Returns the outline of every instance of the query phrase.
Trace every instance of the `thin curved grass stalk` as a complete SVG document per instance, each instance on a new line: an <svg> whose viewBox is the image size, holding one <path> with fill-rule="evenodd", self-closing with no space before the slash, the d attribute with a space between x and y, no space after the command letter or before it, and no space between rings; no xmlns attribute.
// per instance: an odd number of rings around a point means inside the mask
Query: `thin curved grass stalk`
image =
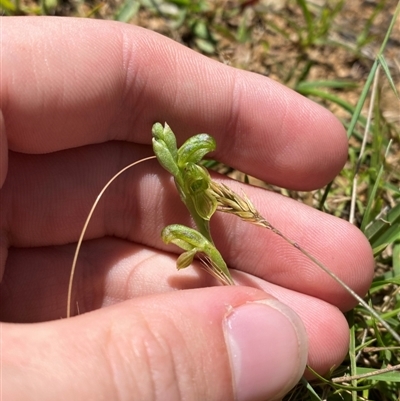
<svg viewBox="0 0 400 401"><path fill-rule="evenodd" d="M395 339L400 343L400 336L390 326L385 320L380 317L378 313L374 310L342 280L296 242L287 237L264 218L256 209L246 195L241 197L224 184L211 181L210 191L217 201L217 211L233 214L245 221L266 228L270 230L282 238L291 245L297 249L343 287L388 330Z"/></svg>
<svg viewBox="0 0 400 401"><path fill-rule="evenodd" d="M400 364L398 364L393 366L389 366L385 368L378 369L371 372L366 373L353 376L348 375L340 377L336 377L331 379L333 383L346 383L350 381L355 380L365 379L371 377L378 376L385 373L397 371L400 371ZM357 387L357 390L359 390L359 387Z"/></svg>
<svg viewBox="0 0 400 401"><path fill-rule="evenodd" d="M130 168L138 164L146 161L151 160L156 158L156 156L150 156L134 162L125 167L112 177L103 188L99 194L94 202L86 220L80 235L75 252L71 270L68 288L67 305L67 318L71 317L71 306L72 288L74 276L77 260L82 242L87 228L92 216L95 209L100 199L111 183L119 176L124 172Z"/></svg>

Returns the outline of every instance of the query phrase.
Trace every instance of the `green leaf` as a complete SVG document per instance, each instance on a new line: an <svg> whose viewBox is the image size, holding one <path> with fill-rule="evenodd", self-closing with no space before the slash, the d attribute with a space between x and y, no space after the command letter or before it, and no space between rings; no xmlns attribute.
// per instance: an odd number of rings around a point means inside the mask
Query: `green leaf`
<svg viewBox="0 0 400 401"><path fill-rule="evenodd" d="M184 7L190 6L191 2L190 0L169 0L169 2L175 4L179 6L186 6Z"/></svg>
<svg viewBox="0 0 400 401"><path fill-rule="evenodd" d="M386 60L383 55L379 55L378 58L379 61L385 73L391 87L393 91L397 98L399 98L399 93L398 95L397 89L391 76L391 74L388 66Z"/></svg>
<svg viewBox="0 0 400 401"><path fill-rule="evenodd" d="M376 194L380 184L380 181L384 171L384 167L383 162L380 167L379 171L376 177L374 185L371 192L368 200L366 209L364 214L363 217L360 228L363 233L370 222L371 220L370 216L371 216L372 207L376 198ZM386 149L385 155L385 159L387 156L391 145L391 141L389 141L389 143Z"/></svg>
<svg viewBox="0 0 400 401"><path fill-rule="evenodd" d="M251 37L251 22L250 24L248 23L252 21L250 20L249 22L249 15L246 8L242 15L242 17L239 24L236 35L238 42L243 43L247 42Z"/></svg>
<svg viewBox="0 0 400 401"><path fill-rule="evenodd" d="M310 383L303 377L302 376L301 381L303 384L307 389L309 393L308 395L309 395L311 401L322 401L322 400L318 395Z"/></svg>
<svg viewBox="0 0 400 401"><path fill-rule="evenodd" d="M299 93L305 96L313 96L317 97L321 99L330 101L338 105L351 114L353 114L355 110L354 106L340 97L328 92L323 91L314 87L299 84L296 89Z"/></svg>
<svg viewBox="0 0 400 401"><path fill-rule="evenodd" d="M202 51L207 54L211 54L215 53L216 49L216 48L212 41L208 39L197 38L196 37L195 42L198 48Z"/></svg>
<svg viewBox="0 0 400 401"><path fill-rule="evenodd" d="M387 228L387 230L374 242L371 245L374 250L374 255L375 253L375 248L380 248L380 252L381 251L394 242L400 240L400 224L394 224Z"/></svg>
<svg viewBox="0 0 400 401"><path fill-rule="evenodd" d="M310 44L312 42L313 32L315 29L315 25L313 22L313 18L310 12L306 1L304 0L297 0L297 2L298 6L302 9L304 19L306 22L308 34L308 40Z"/></svg>
<svg viewBox="0 0 400 401"><path fill-rule="evenodd" d="M43 11L43 13L47 15L51 15L55 13L54 12L58 4L58 0L41 0L41 4Z"/></svg>
<svg viewBox="0 0 400 401"><path fill-rule="evenodd" d="M376 220L370 225L365 229L365 234L371 244L375 244L377 245L383 242L379 240L391 226L396 224L400 224L400 203L396 205L396 206L380 216L380 218Z"/></svg>
<svg viewBox="0 0 400 401"><path fill-rule="evenodd" d="M296 90L304 90L304 91L316 88L321 88L321 87L338 89L342 89L355 88L359 86L358 83L350 81L342 80L319 80L315 81L302 81L296 86Z"/></svg>
<svg viewBox="0 0 400 401"><path fill-rule="evenodd" d="M399 281L398 285L400 285L400 243L396 243L393 248L393 257L392 255L393 263L393 271L394 275L399 276Z"/></svg>
<svg viewBox="0 0 400 401"><path fill-rule="evenodd" d="M17 11L17 9L13 2L12 2L8 0L0 0L0 8L7 11L11 13L13 13Z"/></svg>
<svg viewBox="0 0 400 401"><path fill-rule="evenodd" d="M369 290L370 294L372 294L375 292L380 290L385 287L389 285L389 284L400 285L400 274L399 274L392 278L388 278L383 280L378 280L373 282Z"/></svg>
<svg viewBox="0 0 400 401"><path fill-rule="evenodd" d="M115 20L123 22L128 22L136 15L139 10L140 6L140 2L137 0L125 0L121 7L117 13L114 17Z"/></svg>
<svg viewBox="0 0 400 401"><path fill-rule="evenodd" d="M205 21L203 20L197 20L194 24L192 29L194 34L197 38L200 38L206 40L210 40L211 36L210 35L209 29Z"/></svg>

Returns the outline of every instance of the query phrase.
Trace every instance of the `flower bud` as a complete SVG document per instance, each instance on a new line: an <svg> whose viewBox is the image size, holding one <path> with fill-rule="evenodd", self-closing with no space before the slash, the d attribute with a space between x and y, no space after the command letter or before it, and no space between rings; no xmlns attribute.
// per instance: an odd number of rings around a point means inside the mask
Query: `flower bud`
<svg viewBox="0 0 400 401"><path fill-rule="evenodd" d="M178 153L178 164L181 169L189 162L193 163L197 163L208 153L216 149L216 143L213 137L207 134L203 133L194 136L190 138L179 148Z"/></svg>
<svg viewBox="0 0 400 401"><path fill-rule="evenodd" d="M152 142L153 146L153 150L158 160L162 167L163 167L171 174L175 177L179 174L179 169L175 159L169 150L165 142L164 141L153 137Z"/></svg>
<svg viewBox="0 0 400 401"><path fill-rule="evenodd" d="M157 141L162 141L170 153L175 162L177 161L177 153L178 153L177 149L176 138L173 132L167 123L165 123L164 127L159 123L155 123L152 128L152 132L153 136Z"/></svg>

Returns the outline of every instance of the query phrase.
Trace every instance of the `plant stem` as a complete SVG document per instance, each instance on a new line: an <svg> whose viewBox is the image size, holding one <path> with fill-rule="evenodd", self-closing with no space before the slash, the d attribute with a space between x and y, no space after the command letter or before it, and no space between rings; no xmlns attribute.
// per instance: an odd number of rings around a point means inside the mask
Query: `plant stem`
<svg viewBox="0 0 400 401"><path fill-rule="evenodd" d="M68 288L67 305L67 318L71 317L71 307L72 289L77 260L83 239L87 228L95 209L100 199L106 190L109 186L117 177L130 168L142 162L154 159L157 157L155 156L150 156L145 158L144 158L130 164L121 170L110 179L100 192L92 206L92 207L85 222L79 238L75 252L71 270Z"/></svg>
<svg viewBox="0 0 400 401"><path fill-rule="evenodd" d="M285 236L281 231L276 228L263 217L255 208L251 201L246 197L241 197L229 188L222 184L219 184L212 180L211 186L211 190L218 203L218 211L237 215L239 217L243 220L268 229L282 238L291 245L297 249L343 287L347 291L384 326L400 344L400 335L394 331L386 321L374 310L356 293L343 281L335 274L326 267L318 260L303 248L299 244Z"/></svg>

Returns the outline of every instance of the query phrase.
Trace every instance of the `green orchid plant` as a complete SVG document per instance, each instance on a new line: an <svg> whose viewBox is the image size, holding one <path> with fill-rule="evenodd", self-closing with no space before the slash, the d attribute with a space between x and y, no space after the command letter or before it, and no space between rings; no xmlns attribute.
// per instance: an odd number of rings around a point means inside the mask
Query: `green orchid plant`
<svg viewBox="0 0 400 401"><path fill-rule="evenodd" d="M212 180L207 170L202 166L198 164L206 154L214 150L216 146L214 138L205 133L196 135L190 138L177 150L176 137L167 123L163 126L159 123L155 123L152 129L152 140L154 152L159 162L173 176L180 197L192 216L198 230L178 224L170 225L164 228L161 235L164 242L176 244L185 251L177 260L177 269L187 268L193 261L194 257L198 254L206 270L225 285L234 285L233 281L227 266L222 256L215 246L210 231L210 219L217 209L218 203L211 186Z"/></svg>

